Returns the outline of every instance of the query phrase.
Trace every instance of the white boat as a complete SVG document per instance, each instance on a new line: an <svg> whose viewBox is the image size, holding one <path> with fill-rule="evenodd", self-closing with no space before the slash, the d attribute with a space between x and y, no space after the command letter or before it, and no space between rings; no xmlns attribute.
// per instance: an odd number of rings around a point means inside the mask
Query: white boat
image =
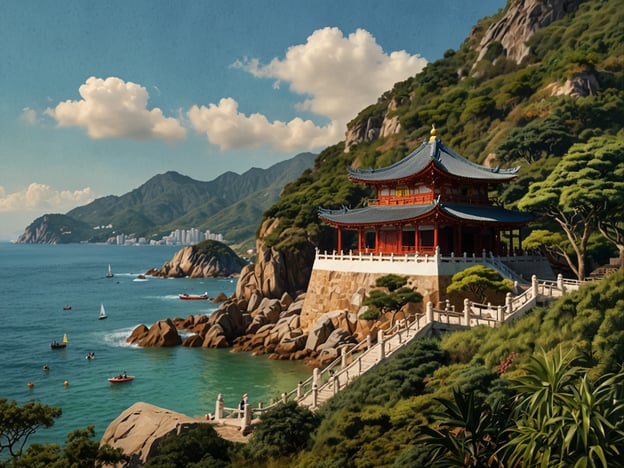
<svg viewBox="0 0 624 468"><path fill-rule="evenodd" d="M99 320L100 320L108 318L107 313L106 315L105 309L102 303L100 307Z"/></svg>
<svg viewBox="0 0 624 468"><path fill-rule="evenodd" d="M114 273L113 275L111 268L111 266L109 263L108 268L108 272L106 274L106 278L110 278L114 277Z"/></svg>

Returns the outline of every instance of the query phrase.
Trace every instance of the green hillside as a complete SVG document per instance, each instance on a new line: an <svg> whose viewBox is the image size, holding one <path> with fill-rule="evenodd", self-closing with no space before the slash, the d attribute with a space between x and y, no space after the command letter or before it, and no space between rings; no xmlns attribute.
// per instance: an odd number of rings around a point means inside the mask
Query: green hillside
<svg viewBox="0 0 624 468"><path fill-rule="evenodd" d="M493 24L504 12L481 21L458 50L448 50L443 58L430 64L418 75L400 83L380 97L377 103L363 110L348 126L351 130L368 121L381 122L386 118L398 117L401 125L398 133L371 141L360 141L344 153L344 142L328 148L317 157L314 168L286 187L281 199L265 213L265 217L279 217L281 230L291 236L294 230L304 231L313 244L323 250L334 249L333 231L318 222L317 208L361 207L370 195L364 188L347 181L346 167L383 167L404 157L428 136L432 124L436 125L438 134L447 146L473 161L506 167L521 165L520 178L491 196L506 206L514 207L527 192L531 184L544 179L573 146L587 144L593 138L605 138L620 144L624 138L624 33L624 10L618 0L582 2L576 11L536 32L529 41L530 53L519 64L506 58L502 44L495 42L490 44L482 60L477 62L477 47L489 25ZM616 247L599 239L598 229L594 227L588 249L589 271L617 254ZM289 240L274 231L266 244L286 248ZM558 226L546 218L534 228L557 230ZM569 91L564 85L587 86L585 96ZM568 254L574 258L575 251L569 245ZM565 265L560 253L557 259Z"/></svg>

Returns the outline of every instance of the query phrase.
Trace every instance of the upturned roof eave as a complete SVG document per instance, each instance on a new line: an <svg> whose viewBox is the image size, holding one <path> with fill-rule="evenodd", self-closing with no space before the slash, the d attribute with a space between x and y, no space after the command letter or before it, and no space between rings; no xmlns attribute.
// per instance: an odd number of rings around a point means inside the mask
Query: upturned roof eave
<svg viewBox="0 0 624 468"><path fill-rule="evenodd" d="M438 138L433 141L425 142L404 158L391 165L382 168L365 170L347 168L348 176L351 181L365 184L378 185L408 180L419 176L431 168L432 163L443 174L463 179L494 183L500 183L512 180L516 177L520 167L505 169L496 168L492 169L472 162L448 148ZM400 174L401 170L409 171L405 174ZM401 176L396 176L397 171Z"/></svg>
<svg viewBox="0 0 624 468"><path fill-rule="evenodd" d="M344 221L334 218L328 218L327 216L338 216L342 214L353 213L353 210L344 210L334 213L320 209L319 218L324 222L333 226L354 229L370 226L370 227L379 226L414 223L434 217L463 224L480 224L485 225L494 224L504 227L520 227L528 224L535 219L534 215L502 209L498 210L494 207L483 207L467 205L448 205L437 203L427 205L414 205L415 210L419 207L424 210L417 215L391 218L376 221L366 220L360 222ZM502 215L510 217L517 217L517 219L502 219ZM367 208L363 208L359 211L365 215ZM488 210L491 218L484 217Z"/></svg>

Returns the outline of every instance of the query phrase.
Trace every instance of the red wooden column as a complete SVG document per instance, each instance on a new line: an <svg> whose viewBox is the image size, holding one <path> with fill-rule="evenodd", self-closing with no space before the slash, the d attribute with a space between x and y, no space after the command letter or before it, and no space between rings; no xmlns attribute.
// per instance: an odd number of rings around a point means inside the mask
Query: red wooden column
<svg viewBox="0 0 624 468"><path fill-rule="evenodd" d="M375 226L375 253L379 253L379 227L377 226Z"/></svg>
<svg viewBox="0 0 624 468"><path fill-rule="evenodd" d="M364 229L360 227L359 229L358 227L358 252L361 252L363 249L364 244L365 246L365 240Z"/></svg>
<svg viewBox="0 0 624 468"><path fill-rule="evenodd" d="M397 253L402 254L403 252L403 226L401 225L397 225L398 233L398 239L397 244L398 242L397 249Z"/></svg>
<svg viewBox="0 0 624 468"><path fill-rule="evenodd" d="M337 252L340 253L341 253L342 249L342 231L340 227L338 227L337 232Z"/></svg>
<svg viewBox="0 0 624 468"><path fill-rule="evenodd" d="M415 237L414 240L415 252L419 252L420 251L420 247L419 242L420 241L419 236L419 226L417 225L415 225L414 236Z"/></svg>
<svg viewBox="0 0 624 468"><path fill-rule="evenodd" d="M434 240L433 244L434 250L437 249L438 245L438 222L436 221L434 221Z"/></svg>

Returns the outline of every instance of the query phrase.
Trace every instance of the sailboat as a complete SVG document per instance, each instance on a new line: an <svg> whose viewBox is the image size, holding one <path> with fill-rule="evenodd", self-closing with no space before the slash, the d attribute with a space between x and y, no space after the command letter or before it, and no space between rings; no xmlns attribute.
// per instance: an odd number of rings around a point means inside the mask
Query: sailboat
<svg viewBox="0 0 624 468"><path fill-rule="evenodd" d="M108 272L106 274L106 278L110 278L114 277L114 273L113 275L111 268L111 266L109 263L108 268Z"/></svg>
<svg viewBox="0 0 624 468"><path fill-rule="evenodd" d="M102 303L100 307L99 320L102 320L108 318L108 317L105 311L103 304Z"/></svg>
<svg viewBox="0 0 624 468"><path fill-rule="evenodd" d="M51 348L54 349L65 348L67 345L68 340L66 335L65 333L62 342L54 341L50 343Z"/></svg>

